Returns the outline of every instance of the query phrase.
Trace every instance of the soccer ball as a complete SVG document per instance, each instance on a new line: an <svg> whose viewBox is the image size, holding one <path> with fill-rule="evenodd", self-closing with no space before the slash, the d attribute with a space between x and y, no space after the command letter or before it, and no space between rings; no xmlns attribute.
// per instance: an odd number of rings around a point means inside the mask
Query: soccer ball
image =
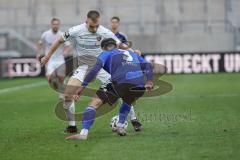
<svg viewBox="0 0 240 160"><path fill-rule="evenodd" d="M115 132L117 131L117 125L119 120L119 116L117 115L118 116L114 116L111 120L110 125L110 127L114 133ZM127 129L128 123L126 120L124 124L124 129Z"/></svg>

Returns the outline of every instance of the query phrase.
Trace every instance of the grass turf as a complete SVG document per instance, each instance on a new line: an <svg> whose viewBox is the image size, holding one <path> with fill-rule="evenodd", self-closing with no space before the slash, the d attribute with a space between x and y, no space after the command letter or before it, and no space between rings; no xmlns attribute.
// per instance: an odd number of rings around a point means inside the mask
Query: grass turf
<svg viewBox="0 0 240 160"><path fill-rule="evenodd" d="M97 119L91 131L87 141L65 141L63 131L67 124L57 119L54 113L55 104L57 103L57 94L46 85L6 92L1 94L1 90L6 88L41 82L46 81L42 78L21 78L10 80L0 80L0 160L12 160L45 159L53 160L78 159L86 160L97 159L127 159L131 160L136 159L140 160L153 159L169 160L174 159L182 160L193 159L239 159L240 154L239 150L240 146L240 115L240 100L240 74L206 74L204 75L167 75L162 78L172 84L175 88L169 94L161 96L158 98L140 99L135 108L144 126L144 131L140 133L135 133L130 124L128 128L128 136L124 137L119 137L109 129L109 122L112 117L117 114L117 108L112 112ZM78 110L82 110L86 105L90 98L82 97L80 102L77 103Z"/></svg>

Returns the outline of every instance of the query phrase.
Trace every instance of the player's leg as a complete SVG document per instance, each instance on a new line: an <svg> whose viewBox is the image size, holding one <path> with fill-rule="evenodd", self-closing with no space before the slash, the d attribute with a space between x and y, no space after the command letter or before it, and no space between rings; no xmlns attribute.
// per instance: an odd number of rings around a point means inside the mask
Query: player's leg
<svg viewBox="0 0 240 160"><path fill-rule="evenodd" d="M103 103L101 99L99 99L97 95L93 97L91 101L85 109L85 111L83 113L82 125L82 129L81 129L80 133L75 135L66 137L67 140L86 140L88 136L89 131L93 125L95 120L96 114L96 112L97 108L101 107L101 106Z"/></svg>
<svg viewBox="0 0 240 160"><path fill-rule="evenodd" d="M135 131L141 131L142 127L142 125L137 118L135 113L134 108L135 107L131 106L131 109L129 113L132 125L133 125ZM102 70L101 70L98 74L97 78L104 83L105 83L109 82L110 84L110 76L106 71ZM121 109L121 106L120 107Z"/></svg>
<svg viewBox="0 0 240 160"><path fill-rule="evenodd" d="M72 77L71 77L68 82L64 92L64 101L63 106L65 111L67 122L68 120L68 126L65 130L64 132L67 133L76 133L77 131L77 129L74 115L75 113L75 104L73 98L79 86L81 86L81 82L79 80Z"/></svg>
<svg viewBox="0 0 240 160"><path fill-rule="evenodd" d="M83 114L82 124L82 128L79 135L79 139L85 140L86 138L87 140L88 133L92 126L93 126L95 119L96 115L96 111L103 103L101 99L100 100L96 94L91 100L87 107L86 108Z"/></svg>
<svg viewBox="0 0 240 160"><path fill-rule="evenodd" d="M135 107L131 106L131 109L129 113L131 122L135 131L138 132L136 131L141 131L142 129L142 125L139 120L138 120L134 110L134 108ZM110 76L111 78L110 74L109 74L104 70L102 69L98 74L97 78L103 83L107 83L108 81L110 84Z"/></svg>
<svg viewBox="0 0 240 160"><path fill-rule="evenodd" d="M102 84L96 93L96 95L92 98L90 102L86 108L83 114L82 127L82 129L80 133L80 138L83 139L87 139L87 137L88 133L94 122L96 114L96 110L102 106L102 105L107 103L110 105L112 105L116 103L119 97L117 96L112 84L110 83L105 83L107 84Z"/></svg>
<svg viewBox="0 0 240 160"><path fill-rule="evenodd" d="M56 69L56 73L58 81L58 85L59 97L60 100L64 100L64 93L63 95L64 87L63 89L64 83L66 72L66 66L65 62L63 63Z"/></svg>
<svg viewBox="0 0 240 160"><path fill-rule="evenodd" d="M118 97L115 92L112 86L112 84L103 84L96 93L96 95L92 98L90 102L86 108L83 114L82 124L82 128L80 134L79 134L72 136L67 137L66 139L85 140L86 140L88 135L89 131L93 125L95 120L96 114L96 110L102 106L103 104L107 103L110 105L111 105L115 104L118 99Z"/></svg>
<svg viewBox="0 0 240 160"><path fill-rule="evenodd" d="M119 113L119 122L117 126L117 133L122 136L126 135L126 132L124 128L124 123L131 109L133 102L134 104L136 100L144 94L144 92L141 87L141 89L137 88L138 92L136 92L133 90L131 89L135 88L135 85L131 84L120 84L114 83L114 87L118 95L122 98L123 102L120 108Z"/></svg>
<svg viewBox="0 0 240 160"><path fill-rule="evenodd" d="M79 87L80 87L87 71L88 67L87 65L82 65L77 68L73 75L69 80L65 89L64 94L64 107L66 115L67 121L68 119L69 126L66 128L65 133L76 133L77 131L77 129L74 115L75 111L75 107L74 98L73 96L75 95L78 88Z"/></svg>
<svg viewBox="0 0 240 160"><path fill-rule="evenodd" d="M51 61L47 64L46 69L46 77L48 81L48 82L53 89L57 91L59 91L59 97L62 101L63 99L63 93L62 95L63 89L61 88L63 85L63 84L65 76L65 66L64 62L59 62Z"/></svg>
<svg viewBox="0 0 240 160"><path fill-rule="evenodd" d="M58 76L59 86L58 84L59 98L60 100L64 101L64 92L63 94L64 88L62 88L64 85L64 81L65 77L61 76Z"/></svg>
<svg viewBox="0 0 240 160"><path fill-rule="evenodd" d="M117 126L117 133L121 136L125 136L126 134L125 127L124 129L125 122L130 111L131 107L132 106L126 103L127 102L122 102L122 103L119 110L119 120Z"/></svg>
<svg viewBox="0 0 240 160"><path fill-rule="evenodd" d="M134 107L132 104L129 114L131 122L132 125L135 131L137 132L142 130L142 125L136 115L134 108Z"/></svg>
<svg viewBox="0 0 240 160"><path fill-rule="evenodd" d="M54 69L55 71L54 65L50 60L49 62L45 67L45 75L48 82L50 86L56 90L57 90L57 88L55 84L54 83Z"/></svg>

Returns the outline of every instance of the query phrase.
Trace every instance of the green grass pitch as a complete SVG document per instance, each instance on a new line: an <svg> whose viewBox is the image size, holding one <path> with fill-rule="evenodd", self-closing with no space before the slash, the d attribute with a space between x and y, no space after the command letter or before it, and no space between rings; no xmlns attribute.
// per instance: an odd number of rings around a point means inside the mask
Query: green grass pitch
<svg viewBox="0 0 240 160"><path fill-rule="evenodd" d="M204 159L215 160L238 160L240 155L240 74L202 74L198 75L166 75L161 78L172 84L174 88L171 92L158 98L140 99L135 108L144 126L144 130L140 133L135 133L131 125L129 124L127 137L119 137L109 129L110 118L117 114L117 109L97 119L91 131L87 141L65 141L63 131L66 126L66 123L57 119L54 113L55 104L57 103L57 94L49 88L44 78L21 78L10 80L0 80L0 160L77 160L91 160L95 159L104 160L110 160L114 159L123 160L196 160ZM77 104L77 110L82 110L90 99L83 96ZM21 88L17 88L22 85L26 87Z"/></svg>

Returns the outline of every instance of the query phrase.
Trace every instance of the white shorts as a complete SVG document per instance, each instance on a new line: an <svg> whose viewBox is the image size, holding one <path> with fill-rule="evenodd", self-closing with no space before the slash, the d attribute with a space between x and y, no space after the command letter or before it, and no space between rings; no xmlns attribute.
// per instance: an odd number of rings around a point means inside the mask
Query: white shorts
<svg viewBox="0 0 240 160"><path fill-rule="evenodd" d="M74 73L72 77L73 78L77 79L81 82L83 82L85 77L88 70L88 65L82 65L78 67ZM101 69L98 73L96 77L99 80L103 83L109 83L110 81L111 75L103 69Z"/></svg>
<svg viewBox="0 0 240 160"><path fill-rule="evenodd" d="M65 61L49 61L46 66L45 68L46 70L46 76L52 76L50 75L60 76L64 77L66 73L66 66L64 62Z"/></svg>

